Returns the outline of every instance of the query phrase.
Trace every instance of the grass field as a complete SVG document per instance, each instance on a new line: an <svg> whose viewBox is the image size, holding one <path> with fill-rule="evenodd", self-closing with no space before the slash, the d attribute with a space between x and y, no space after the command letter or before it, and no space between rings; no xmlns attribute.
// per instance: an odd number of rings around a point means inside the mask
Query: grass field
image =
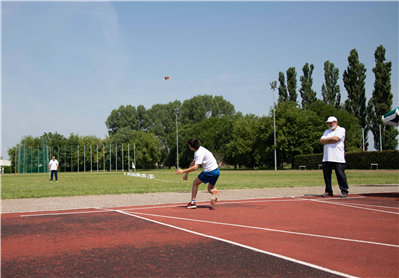
<svg viewBox="0 0 399 278"><path fill-rule="evenodd" d="M49 181L49 174L6 174L1 176L1 199L36 198L42 197L96 195L134 193L167 192L186 192L191 191L192 182L200 171L190 173L188 181L182 181L182 175L177 175L171 170L154 170L140 173L153 174L155 179L126 176L121 172L103 172L69 173L59 172L57 183ZM241 189L291 187L318 186L324 186L322 170L302 171L231 171L227 170L222 172L216 187L221 190L232 189ZM349 186L357 185L399 184L399 171L393 170L366 171L362 170L346 170ZM334 171L333 173L333 185L337 184ZM201 185L199 190L205 190L207 186Z"/></svg>

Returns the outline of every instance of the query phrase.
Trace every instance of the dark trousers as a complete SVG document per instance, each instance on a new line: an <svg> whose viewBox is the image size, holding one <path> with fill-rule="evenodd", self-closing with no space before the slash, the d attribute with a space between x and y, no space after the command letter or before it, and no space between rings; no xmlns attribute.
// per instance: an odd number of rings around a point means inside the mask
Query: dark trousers
<svg viewBox="0 0 399 278"><path fill-rule="evenodd" d="M333 192L331 182L332 169L336 170L335 171L338 183L340 189L342 194L348 194L348 190L349 188L345 172L346 167L346 163L326 162L322 162L323 172L326 187L325 188L325 192L327 192L333 194Z"/></svg>
<svg viewBox="0 0 399 278"><path fill-rule="evenodd" d="M51 170L51 178L50 179L52 182L53 178L53 174L55 174L55 180L57 181L58 180L57 175L57 170Z"/></svg>

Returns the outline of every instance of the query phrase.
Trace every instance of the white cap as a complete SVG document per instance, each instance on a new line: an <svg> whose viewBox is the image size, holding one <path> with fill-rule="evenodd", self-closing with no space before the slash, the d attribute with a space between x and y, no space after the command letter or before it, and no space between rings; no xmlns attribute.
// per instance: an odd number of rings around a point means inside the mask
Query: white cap
<svg viewBox="0 0 399 278"><path fill-rule="evenodd" d="M333 116L330 116L327 120L326 122L328 123L329 122L336 122L337 120L337 118Z"/></svg>

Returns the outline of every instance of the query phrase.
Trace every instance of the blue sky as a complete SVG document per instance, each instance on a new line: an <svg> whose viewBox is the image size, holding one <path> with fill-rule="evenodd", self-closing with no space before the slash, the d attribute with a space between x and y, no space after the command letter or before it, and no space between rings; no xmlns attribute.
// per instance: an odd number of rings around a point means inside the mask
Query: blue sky
<svg viewBox="0 0 399 278"><path fill-rule="evenodd" d="M290 67L296 67L299 91L300 85L299 78L305 63L314 64L313 88L321 100L321 88L324 81L324 62L329 59L339 70L342 102L348 97L341 76L348 65L347 57L353 48L357 49L361 61L367 67L366 90L367 99L371 97L374 81L372 69L375 65L374 52L379 45L386 47L386 58L394 64L391 78L394 107L398 106L398 2L34 2L2 2L1 4L2 104L2 157L8 158L7 149L15 145L25 135L39 136L46 132L57 132L67 137L72 133L82 135L94 135L103 138L107 135L105 122L111 111L122 105L144 105L147 109L157 103L163 104L177 100L183 101L199 94L221 95L235 106L236 111L259 115L268 114L273 103L273 93L268 83L278 79L279 70L285 72ZM164 81L164 75L170 76L170 80Z"/></svg>

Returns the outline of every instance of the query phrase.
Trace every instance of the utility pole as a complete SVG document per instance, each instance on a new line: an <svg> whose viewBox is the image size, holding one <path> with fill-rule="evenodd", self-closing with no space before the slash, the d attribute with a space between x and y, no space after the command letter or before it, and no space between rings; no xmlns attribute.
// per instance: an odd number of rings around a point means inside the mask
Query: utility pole
<svg viewBox="0 0 399 278"><path fill-rule="evenodd" d="M275 172L277 169L277 162L276 145L276 134L275 117L275 103L274 92L277 86L277 81L272 81L274 82L270 82L271 88L273 91L273 105L274 111L273 109L274 121L274 150L275 168Z"/></svg>
<svg viewBox="0 0 399 278"><path fill-rule="evenodd" d="M177 117L179 113L179 108L177 108L175 109L176 115L176 139L177 155L177 168L175 169L179 169L179 160L178 145L178 128Z"/></svg>

